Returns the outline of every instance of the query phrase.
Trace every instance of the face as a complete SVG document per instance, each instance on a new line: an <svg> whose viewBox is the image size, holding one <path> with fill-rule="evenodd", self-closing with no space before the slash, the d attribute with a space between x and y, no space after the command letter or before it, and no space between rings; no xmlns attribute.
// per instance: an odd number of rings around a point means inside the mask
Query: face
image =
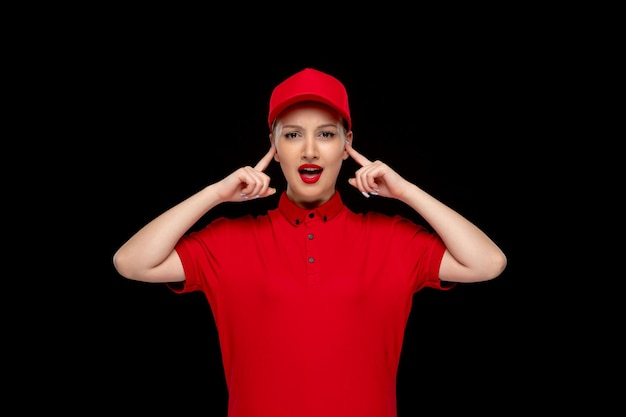
<svg viewBox="0 0 626 417"><path fill-rule="evenodd" d="M274 158L280 165L287 182L287 196L296 204L305 208L310 208L324 203L330 199L335 191L336 183L343 161L349 157L345 147L346 138L352 141L352 132L345 133L340 116L330 108L317 103L301 103L293 106L283 112L278 118L270 138L277 148Z"/></svg>

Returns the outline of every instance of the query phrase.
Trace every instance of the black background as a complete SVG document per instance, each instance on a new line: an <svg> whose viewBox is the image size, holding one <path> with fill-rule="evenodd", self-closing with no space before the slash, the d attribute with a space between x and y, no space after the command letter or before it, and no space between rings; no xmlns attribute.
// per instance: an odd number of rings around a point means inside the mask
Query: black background
<svg viewBox="0 0 626 417"><path fill-rule="evenodd" d="M169 411L178 416L205 414L225 417L227 400L219 347L210 307L201 294L175 295L163 286L129 281L116 274L111 259L116 249L144 224L178 202L243 165L254 165L268 150L267 110L271 88L288 76L308 66L325 71L342 80L350 96L355 148L370 159L379 159L477 224L500 245L510 260L506 271L494 281L460 286L449 292L423 291L415 295L398 372L398 408L400 417L416 415L424 410L506 413L510 410L535 410L536 404L554 396L549 382L561 377L559 359L551 355L551 316L537 317L546 308L545 257L529 241L542 241L534 216L545 187L543 137L537 134L550 106L553 72L551 51L530 48L526 35L501 31L499 36L478 31L447 36L441 33L420 37L408 30L401 49L393 41L361 41L355 36L340 46L328 42L223 44L219 32L208 34L199 29L167 34L126 30L123 36L91 38L80 65L70 72L73 106L82 122L74 128L84 144L70 174L88 181L72 194L82 201L69 209L79 225L73 250L87 266L71 273L80 279L72 285L60 310L73 344L63 347L70 364L55 362L53 368L70 374L74 392L56 398L62 404L77 394L84 398L87 410L143 412ZM347 205L355 211L377 210L422 221L414 212L397 202L381 198L365 199L345 182L357 166L348 159L337 184ZM277 197L215 208L200 221L201 225L218 216L263 212L276 205ZM276 162L267 169L279 191L285 187ZM519 389L519 380L533 377L534 385ZM538 362L547 358L555 360L549 368Z"/></svg>
<svg viewBox="0 0 626 417"><path fill-rule="evenodd" d="M380 159L479 225L501 246L509 258L509 266L502 276L492 282L463 286L445 294L428 291L417 294L408 328L398 377L398 404L400 415L410 415L429 404L446 408L448 385L462 392L460 397L478 410L486 406L483 392L501 388L511 375L528 372L527 356L517 357L512 352L536 349L524 316L533 293L529 293L529 277L524 274L520 234L529 227L519 212L522 200L511 161L523 144L525 121L517 106L520 95L527 94L506 59L495 68L491 59L474 52L441 62L422 60L413 65L398 63L379 69L379 63L329 62L325 59L265 59L262 63L235 60L201 65L193 58L174 56L179 66L162 65L162 54L129 57L130 67L119 71L116 78L124 87L118 105L110 109L112 125L120 125L112 140L117 150L111 162L113 204L108 214L114 221L105 228L111 244L104 255L109 261L115 249L143 224L177 202L242 165L253 165L268 149L266 115L271 87L288 75L307 66L326 71L342 79L350 94L356 149L371 159ZM161 286L130 282L116 275L108 261L109 278L100 290L109 291L106 304L113 308L103 321L113 362L105 371L113 371L125 398L139 407L180 394L187 407L224 412L226 397L217 339L209 305L201 295L176 296ZM347 162L339 186L347 204L356 211L373 210L402 214L421 222L414 213L396 202L374 198L367 200L344 183L356 164ZM246 212L262 212L276 204L276 197L264 201L219 207L204 218L203 223L219 215L234 215ZM279 189L285 189L277 163L267 169ZM127 394L137 387L154 390L144 398Z"/></svg>

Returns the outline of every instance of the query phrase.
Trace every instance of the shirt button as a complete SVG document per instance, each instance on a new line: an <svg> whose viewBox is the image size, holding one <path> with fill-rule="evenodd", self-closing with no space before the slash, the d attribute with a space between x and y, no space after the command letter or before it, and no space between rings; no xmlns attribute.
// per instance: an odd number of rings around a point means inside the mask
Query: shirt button
<svg viewBox="0 0 626 417"><path fill-rule="evenodd" d="M314 262L314 258L312 257L311 256L308 260L309 263L313 263Z"/></svg>
<svg viewBox="0 0 626 417"><path fill-rule="evenodd" d="M309 215L309 218L313 218L314 217L314 213L309 213L308 217Z"/></svg>
<svg viewBox="0 0 626 417"><path fill-rule="evenodd" d="M308 237L311 241L312 240L314 236L311 232L310 234L309 232Z"/></svg>

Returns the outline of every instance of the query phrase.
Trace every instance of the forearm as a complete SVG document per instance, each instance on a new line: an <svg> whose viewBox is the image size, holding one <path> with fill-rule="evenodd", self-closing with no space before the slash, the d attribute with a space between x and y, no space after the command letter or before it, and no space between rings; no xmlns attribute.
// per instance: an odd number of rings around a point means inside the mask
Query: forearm
<svg viewBox="0 0 626 417"><path fill-rule="evenodd" d="M152 269L156 268L169 257L180 238L206 213L221 202L218 196L214 191L212 186L208 186L166 211L144 226L119 248L113 258L114 265L120 274L129 278L142 279Z"/></svg>
<svg viewBox="0 0 626 417"><path fill-rule="evenodd" d="M453 271L455 275L449 278L460 281L480 281L493 278L501 273L506 264L506 258L501 250L481 229L454 210L433 197L412 183L408 190L404 194L402 200L420 214L436 232L443 241L449 253L458 264L455 268L447 269Z"/></svg>

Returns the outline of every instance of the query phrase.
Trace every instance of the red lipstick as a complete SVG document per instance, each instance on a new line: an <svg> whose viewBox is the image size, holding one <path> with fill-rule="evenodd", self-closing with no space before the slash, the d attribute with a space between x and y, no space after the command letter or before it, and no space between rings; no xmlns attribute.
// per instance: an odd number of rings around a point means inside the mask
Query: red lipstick
<svg viewBox="0 0 626 417"><path fill-rule="evenodd" d="M298 169L299 174L301 179L304 183L311 184L316 183L320 179L323 169L323 168L317 165L311 164L302 164Z"/></svg>

